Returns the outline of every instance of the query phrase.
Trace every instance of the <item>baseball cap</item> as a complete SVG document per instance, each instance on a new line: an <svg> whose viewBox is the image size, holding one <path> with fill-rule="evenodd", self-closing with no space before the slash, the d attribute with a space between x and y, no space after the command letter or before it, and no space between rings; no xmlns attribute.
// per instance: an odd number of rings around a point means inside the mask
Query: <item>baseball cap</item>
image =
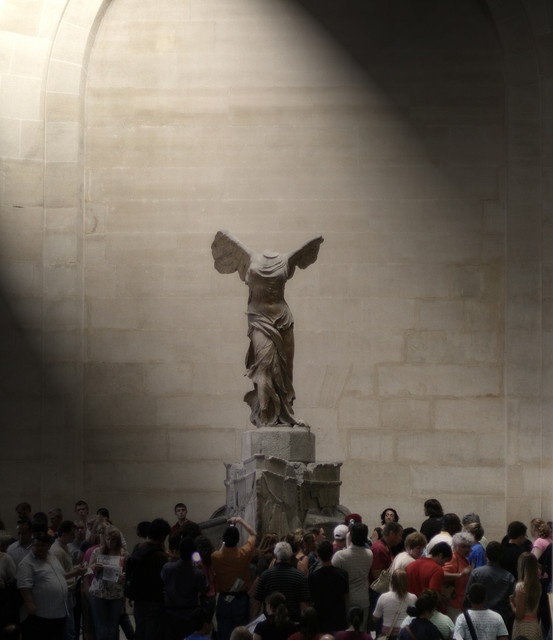
<svg viewBox="0 0 553 640"><path fill-rule="evenodd" d="M336 526L334 530L333 535L334 539L339 540L345 540L348 532L348 528L345 524L341 524L337 526Z"/></svg>

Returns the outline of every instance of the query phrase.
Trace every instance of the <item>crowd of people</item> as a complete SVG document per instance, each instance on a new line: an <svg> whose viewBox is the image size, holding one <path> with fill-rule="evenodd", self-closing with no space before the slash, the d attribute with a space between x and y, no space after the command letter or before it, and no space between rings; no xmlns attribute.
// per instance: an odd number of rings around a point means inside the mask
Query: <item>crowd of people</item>
<svg viewBox="0 0 553 640"><path fill-rule="evenodd" d="M74 519L64 519L60 508L33 514L29 503L17 504L16 538L11 537L0 520L0 637L27 640L117 640L121 633L130 640L551 640L551 582L552 524L537 516L530 523L530 538L525 523L512 521L502 541L488 541L478 515L445 513L436 498L424 503L426 518L418 529L401 525L397 511L389 507L382 512L380 525L370 530L359 514L351 513L327 532L323 527L291 532L284 536L266 532L259 540L252 524L239 517L229 518L218 550L195 522L189 520L186 505L179 502L174 509L176 521L172 526L163 517L138 523L136 531L139 541L132 550L104 507L91 516L85 500L76 501Z"/></svg>

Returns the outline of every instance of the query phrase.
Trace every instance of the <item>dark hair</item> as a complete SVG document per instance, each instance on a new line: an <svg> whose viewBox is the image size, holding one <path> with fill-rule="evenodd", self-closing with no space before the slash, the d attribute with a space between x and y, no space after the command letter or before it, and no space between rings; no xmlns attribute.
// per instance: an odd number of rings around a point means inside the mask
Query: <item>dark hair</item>
<svg viewBox="0 0 553 640"><path fill-rule="evenodd" d="M163 518L156 518L151 522L148 533L148 537L153 540L157 541L161 541L165 539L169 534L171 530L169 523Z"/></svg>
<svg viewBox="0 0 553 640"><path fill-rule="evenodd" d="M515 539L521 536L526 535L527 531L527 526L523 522L517 521L512 521L508 526L507 531L507 535L509 539Z"/></svg>
<svg viewBox="0 0 553 640"><path fill-rule="evenodd" d="M18 519L16 523L16 526L21 525L27 525L31 530L32 525L32 521L29 519Z"/></svg>
<svg viewBox="0 0 553 640"><path fill-rule="evenodd" d="M149 534L149 530L151 523L150 521L143 521L139 522L136 528L136 535L141 538L146 538Z"/></svg>
<svg viewBox="0 0 553 640"><path fill-rule="evenodd" d="M425 514L426 513L428 517L433 518L441 518L444 514L443 509L439 501L434 498L430 498L432 499L427 499L424 503Z"/></svg>
<svg viewBox="0 0 553 640"><path fill-rule="evenodd" d="M366 524L361 523L357 523L352 526L350 530L351 534L351 541L353 545L363 547L367 541L368 537L368 528Z"/></svg>
<svg viewBox="0 0 553 640"><path fill-rule="evenodd" d="M266 604L269 605L273 613L275 628L278 630L284 627L288 623L289 619L288 610L286 606L286 598L281 592L272 592L265 600Z"/></svg>
<svg viewBox="0 0 553 640"><path fill-rule="evenodd" d="M302 540L302 548L308 553L314 549L315 549L315 536L312 532L308 532L303 535Z"/></svg>
<svg viewBox="0 0 553 640"><path fill-rule="evenodd" d="M314 607L309 606L304 608L301 614L299 626L302 640L311 640L318 634L319 626L319 621L317 611Z"/></svg>
<svg viewBox="0 0 553 640"><path fill-rule="evenodd" d="M193 539L188 537L183 537L180 541L179 548L179 552L181 560L183 560L185 564L192 564L192 555L196 548L195 544Z"/></svg>
<svg viewBox="0 0 553 640"><path fill-rule="evenodd" d="M194 610L192 614L191 621L194 631L198 631L202 629L203 626L211 621L211 617L206 610L198 607L198 608Z"/></svg>
<svg viewBox="0 0 553 640"><path fill-rule="evenodd" d="M87 502L81 499L77 501L76 501L74 509L76 510L78 506L84 505L88 510L89 506Z"/></svg>
<svg viewBox="0 0 553 640"><path fill-rule="evenodd" d="M194 522L187 520L180 530L183 535L190 537L194 539L200 535L201 535L201 530L198 524Z"/></svg>
<svg viewBox="0 0 553 640"><path fill-rule="evenodd" d="M333 553L333 547L331 541L325 540L320 542L317 546L317 553L319 557L322 562L327 562L331 560Z"/></svg>
<svg viewBox="0 0 553 640"><path fill-rule="evenodd" d="M458 515L454 513L448 513L443 516L443 520L442 529L446 531L452 535L461 531L462 529L462 525L460 519Z"/></svg>
<svg viewBox="0 0 553 640"><path fill-rule="evenodd" d="M59 525L57 530L58 536L60 536L65 533L71 533L76 527L75 523L71 520L64 520Z"/></svg>
<svg viewBox="0 0 553 640"><path fill-rule="evenodd" d="M430 593L430 590L424 590L418 598L414 606L409 606L407 609L407 614L411 616L420 617L424 613L433 611L437 605L437 597L434 593Z"/></svg>
<svg viewBox="0 0 553 640"><path fill-rule="evenodd" d="M476 542L480 542L480 541L484 535L484 530L482 526L479 522L472 522L465 526L467 532L473 535Z"/></svg>
<svg viewBox="0 0 553 640"><path fill-rule="evenodd" d="M230 525L226 527L226 528L223 534L222 539L226 547L232 548L236 547L240 539L240 533L238 529L235 525Z"/></svg>
<svg viewBox="0 0 553 640"><path fill-rule="evenodd" d="M388 507L383 510L383 511L380 516L381 520L381 522L384 526L385 522L385 515L387 511L392 511L394 514L394 521L397 522L399 521L399 516L397 512L394 508Z"/></svg>
<svg viewBox="0 0 553 640"><path fill-rule="evenodd" d="M391 522L386 524L383 528L382 535L383 538L385 538L391 533L398 533L402 531L403 529L402 525L401 525L397 522Z"/></svg>
<svg viewBox="0 0 553 640"><path fill-rule="evenodd" d="M168 547L171 552L178 552L179 550L181 541L183 537L180 531L175 532L177 533L172 533L169 537L168 543Z"/></svg>
<svg viewBox="0 0 553 640"><path fill-rule="evenodd" d="M497 541L490 541L486 547L485 552L487 559L491 562L500 562L502 557L503 553L502 545Z"/></svg>
<svg viewBox="0 0 553 640"><path fill-rule="evenodd" d="M174 508L174 512L176 512L177 508L183 508L187 510L187 508L185 504L181 502L180 502L176 504Z"/></svg>
<svg viewBox="0 0 553 640"><path fill-rule="evenodd" d="M479 583L473 583L470 588L468 593L468 597L470 602L475 605L479 605L484 603L486 599L486 590L483 584Z"/></svg>
<svg viewBox="0 0 553 640"><path fill-rule="evenodd" d="M48 533L48 517L46 513L42 512L38 512L33 515L31 522L31 530L34 532L41 532Z"/></svg>
<svg viewBox="0 0 553 640"><path fill-rule="evenodd" d="M358 606L353 606L348 610L347 615L347 621L353 628L358 633L360 630L363 619L363 609Z"/></svg>
<svg viewBox="0 0 553 640"><path fill-rule="evenodd" d="M404 543L407 536L413 533L419 533L417 529L413 527L407 527L403 529L403 541Z"/></svg>
<svg viewBox="0 0 553 640"><path fill-rule="evenodd" d="M430 551L430 556L435 557L442 555L446 559L450 559L452 556L452 550L447 542L439 542L433 546Z"/></svg>
<svg viewBox="0 0 553 640"><path fill-rule="evenodd" d="M110 518L110 514L108 509L104 507L101 507L97 509L96 514L97 515L101 516L109 520Z"/></svg>
<svg viewBox="0 0 553 640"><path fill-rule="evenodd" d="M214 551L214 547L211 541L207 536L201 535L194 539L195 544L197 550L200 555L202 562L205 566L209 566L211 563L211 555Z"/></svg>
<svg viewBox="0 0 553 640"><path fill-rule="evenodd" d="M15 511L23 510L23 509L30 512L32 511L31 506L29 502L20 502L22 503L18 503L15 508Z"/></svg>
<svg viewBox="0 0 553 640"><path fill-rule="evenodd" d="M37 531L33 533L32 540L33 542L36 541L44 543L51 544L52 542L52 538L45 532L41 531Z"/></svg>

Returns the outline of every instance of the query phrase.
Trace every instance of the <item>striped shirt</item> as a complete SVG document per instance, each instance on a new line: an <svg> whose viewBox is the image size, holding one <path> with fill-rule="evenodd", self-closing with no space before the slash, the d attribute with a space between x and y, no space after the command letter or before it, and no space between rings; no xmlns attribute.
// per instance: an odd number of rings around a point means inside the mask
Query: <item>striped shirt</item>
<svg viewBox="0 0 553 640"><path fill-rule="evenodd" d="M311 601L307 577L298 570L289 564L277 562L274 566L261 574L255 590L254 598L259 601L263 602L269 595L276 591L282 593L285 597L289 616L292 621L298 622L300 618L300 603Z"/></svg>

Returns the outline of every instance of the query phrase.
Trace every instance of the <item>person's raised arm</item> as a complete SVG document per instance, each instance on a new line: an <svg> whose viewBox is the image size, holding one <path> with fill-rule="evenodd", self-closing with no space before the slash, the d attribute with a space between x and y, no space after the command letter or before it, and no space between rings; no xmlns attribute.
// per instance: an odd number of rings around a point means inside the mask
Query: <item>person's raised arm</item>
<svg viewBox="0 0 553 640"><path fill-rule="evenodd" d="M246 531L250 536L256 537L256 532L254 528L248 523L240 517L231 517L228 521L232 526L232 524L236 525L240 524Z"/></svg>

